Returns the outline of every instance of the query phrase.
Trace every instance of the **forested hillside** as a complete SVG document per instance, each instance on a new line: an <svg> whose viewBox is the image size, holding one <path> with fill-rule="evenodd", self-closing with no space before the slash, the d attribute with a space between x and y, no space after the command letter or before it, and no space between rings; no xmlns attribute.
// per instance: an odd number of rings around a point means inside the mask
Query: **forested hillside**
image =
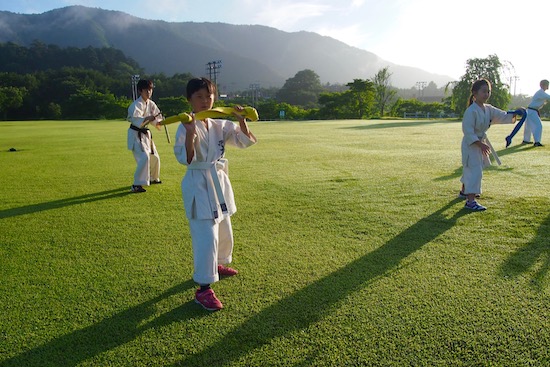
<svg viewBox="0 0 550 367"><path fill-rule="evenodd" d="M40 71L59 69L61 67L70 67L90 69L100 71L110 76L115 77L122 75L129 75L137 73L143 70L136 61L128 57L120 50L108 47L96 48L89 46L85 48L70 47L64 48L51 44L47 45L39 41L33 41L29 47L23 47L12 42L0 44L0 71L4 72L29 73Z"/></svg>
<svg viewBox="0 0 550 367"><path fill-rule="evenodd" d="M48 45L35 41L29 48L10 43L0 44L0 111L2 119L47 119L70 118L75 119L124 118L132 96L131 76L137 74L154 79L157 85L161 85L155 98L174 96L182 97L184 85L191 76L187 74L177 74L170 77L163 75L144 75L143 70L136 61L124 55L122 51L107 47L99 48L88 47L83 49L72 47L64 48L54 45ZM181 106L175 111L181 111Z"/></svg>

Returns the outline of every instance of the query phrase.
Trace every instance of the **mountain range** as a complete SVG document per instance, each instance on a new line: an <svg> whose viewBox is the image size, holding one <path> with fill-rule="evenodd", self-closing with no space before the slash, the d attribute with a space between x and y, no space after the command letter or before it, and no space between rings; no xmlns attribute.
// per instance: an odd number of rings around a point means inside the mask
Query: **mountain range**
<svg viewBox="0 0 550 367"><path fill-rule="evenodd" d="M261 25L234 25L223 23L170 22L142 19L123 12L80 6L69 6L38 14L22 14L0 11L0 42L12 42L26 47L35 41L66 47L111 47L119 49L139 63L147 73L163 73L167 75L178 73L189 73L199 76L210 76L206 67L209 62L216 62L217 81L222 91L244 90L253 85L264 87L281 87L287 79L292 78L299 70L312 69L320 78L322 84L345 84L357 79L369 79L383 67L389 67L392 85L399 88L411 88L419 81L433 82L441 86L454 79L448 76L430 73L422 69L400 65L384 60L371 52L350 46L340 41L311 32L287 32Z"/></svg>

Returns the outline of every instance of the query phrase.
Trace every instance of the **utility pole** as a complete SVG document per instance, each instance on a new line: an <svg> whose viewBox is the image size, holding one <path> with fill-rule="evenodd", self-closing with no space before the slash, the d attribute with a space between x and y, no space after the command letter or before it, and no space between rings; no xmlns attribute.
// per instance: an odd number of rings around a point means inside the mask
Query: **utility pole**
<svg viewBox="0 0 550 367"><path fill-rule="evenodd" d="M219 69L221 69L222 65L222 61L220 60L216 60L218 61L213 61L206 63L205 67L206 71L206 73L211 81L213 81L217 88L217 77L220 72Z"/></svg>
<svg viewBox="0 0 550 367"><path fill-rule="evenodd" d="M132 85L131 83L132 89L132 96L133 100L136 100L139 96L139 94L137 90L137 85L140 79L140 75L135 74L137 75L131 75L131 79Z"/></svg>
<svg viewBox="0 0 550 367"><path fill-rule="evenodd" d="M420 82L416 82L416 86L419 91L419 95L421 92L421 97L423 97L424 96L423 91L427 84L427 82L421 81Z"/></svg>
<svg viewBox="0 0 550 367"><path fill-rule="evenodd" d="M514 91L513 95L516 96L516 93L517 81L520 79L519 76L515 76L515 75L510 78L514 80Z"/></svg>
<svg viewBox="0 0 550 367"><path fill-rule="evenodd" d="M256 103L258 99L258 94L260 87L260 85L256 83L257 84L250 84L249 87L250 91L251 89L252 103L252 107L256 107Z"/></svg>

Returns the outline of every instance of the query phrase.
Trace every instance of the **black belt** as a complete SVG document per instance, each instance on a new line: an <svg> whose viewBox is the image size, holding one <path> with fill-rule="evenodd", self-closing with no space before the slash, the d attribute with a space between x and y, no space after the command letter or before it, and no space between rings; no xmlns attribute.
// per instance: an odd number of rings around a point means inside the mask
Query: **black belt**
<svg viewBox="0 0 550 367"><path fill-rule="evenodd" d="M132 124L130 124L130 129L137 131L141 133L146 134L149 130L150 129L144 128L140 128Z"/></svg>
<svg viewBox="0 0 550 367"><path fill-rule="evenodd" d="M528 107L528 109L536 111L539 117L540 117L540 113L539 109L537 109L532 107Z"/></svg>
<svg viewBox="0 0 550 367"><path fill-rule="evenodd" d="M148 132L149 134L150 130L146 128L140 128L132 124L130 124L130 129L137 131L138 131L138 136L141 143L141 140L142 134L146 134L148 137ZM150 150L150 154L153 154L154 156L154 153L152 145L152 132L151 135L151 139Z"/></svg>

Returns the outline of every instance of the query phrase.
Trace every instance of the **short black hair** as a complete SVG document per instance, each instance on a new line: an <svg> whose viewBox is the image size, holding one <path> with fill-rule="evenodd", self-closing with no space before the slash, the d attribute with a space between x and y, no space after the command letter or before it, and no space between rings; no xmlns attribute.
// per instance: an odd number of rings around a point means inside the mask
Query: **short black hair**
<svg viewBox="0 0 550 367"><path fill-rule="evenodd" d="M146 80L140 79L137 84L137 90L140 91L144 89L151 89L154 87L153 82L152 80Z"/></svg>
<svg viewBox="0 0 550 367"><path fill-rule="evenodd" d="M216 98L216 88L215 84L208 79L203 77L199 78L194 78L190 80L187 84L186 91L186 96L189 101L194 93L202 89L206 89L209 93L213 93Z"/></svg>

